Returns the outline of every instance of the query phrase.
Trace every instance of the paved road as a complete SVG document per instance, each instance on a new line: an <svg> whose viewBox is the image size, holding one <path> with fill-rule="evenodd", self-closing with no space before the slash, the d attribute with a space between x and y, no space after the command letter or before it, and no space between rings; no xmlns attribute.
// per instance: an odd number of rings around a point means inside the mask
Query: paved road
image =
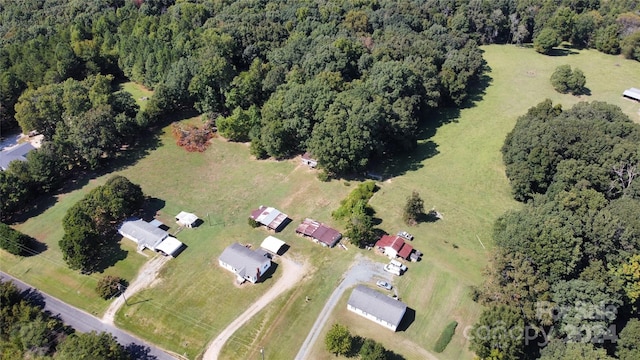
<svg viewBox="0 0 640 360"><path fill-rule="evenodd" d="M175 357L152 345L112 325L104 323L99 319L90 314L78 309L34 288L19 280L3 272L0 272L0 278L4 281L11 280L20 289L26 292L30 292L30 296L39 297L45 304L44 308L54 315L58 315L65 323L80 332L89 332L93 330L99 332L107 332L115 336L120 343L135 354L137 360L175 360Z"/></svg>
<svg viewBox="0 0 640 360"><path fill-rule="evenodd" d="M355 262L345 274L341 282L331 295L314 324L298 353L295 360L304 360L309 358L309 352L317 340L321 331L328 319L337 303L347 289L358 283L371 281L375 276L385 279L390 282L392 278L391 274L384 272L382 263L373 262L361 256L357 256Z"/></svg>

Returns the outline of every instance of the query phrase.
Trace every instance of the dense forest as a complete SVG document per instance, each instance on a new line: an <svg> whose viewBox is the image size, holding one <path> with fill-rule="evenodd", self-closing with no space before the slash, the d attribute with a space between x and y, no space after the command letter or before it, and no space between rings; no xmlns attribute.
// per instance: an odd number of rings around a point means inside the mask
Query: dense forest
<svg viewBox="0 0 640 360"><path fill-rule="evenodd" d="M88 2L77 0L0 0L0 120L3 129L18 125L24 133L35 130L45 135L45 147L30 155L28 164L17 164L0 175L1 215L6 220L23 210L34 194L51 191L78 172L99 168L117 156L121 148L136 145L142 134L174 112L196 111L215 123L222 135L233 141L251 141L251 152L257 157L287 158L309 150L327 175L355 174L367 168L371 161L414 149L419 128L427 125L437 107L466 106L485 68L479 45L492 43L543 44L547 49L565 40L577 47L593 47L608 53L622 52L629 58L640 59L640 19L637 0L587 1L474 0L469 2L430 0L385 1L381 0L343 1L105 0ZM142 112L128 93L118 90L117 83L132 80L156 91Z"/></svg>
<svg viewBox="0 0 640 360"><path fill-rule="evenodd" d="M475 293L476 300L488 306L473 330L472 348L481 358L500 357L506 359L534 358L553 359L574 359L580 357L591 359L640 359L639 317L640 301L640 184L638 180L640 165L640 126L634 123L615 106L600 102L580 103L567 111L547 100L531 109L517 121L515 128L507 137L502 152L515 199L527 202L521 210L508 212L495 222L494 238L497 248L485 282ZM495 329L498 324L502 328L486 337L486 329Z"/></svg>

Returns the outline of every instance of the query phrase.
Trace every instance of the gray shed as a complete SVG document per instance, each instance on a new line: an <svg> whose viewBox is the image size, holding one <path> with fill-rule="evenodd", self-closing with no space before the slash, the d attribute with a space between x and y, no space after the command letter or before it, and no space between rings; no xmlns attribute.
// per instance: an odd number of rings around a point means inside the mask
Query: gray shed
<svg viewBox="0 0 640 360"><path fill-rule="evenodd" d="M362 285L358 285L353 291L348 301L347 309L357 314L375 322L391 330L396 331L404 316L407 308L407 305L400 301L390 297L377 291Z"/></svg>

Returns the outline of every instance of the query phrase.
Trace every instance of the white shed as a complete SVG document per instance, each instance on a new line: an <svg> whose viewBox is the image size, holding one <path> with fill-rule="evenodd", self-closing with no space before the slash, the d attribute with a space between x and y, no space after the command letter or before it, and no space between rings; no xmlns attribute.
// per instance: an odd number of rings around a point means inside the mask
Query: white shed
<svg viewBox="0 0 640 360"><path fill-rule="evenodd" d="M185 226L189 228L191 228L194 226L198 219L198 217L194 214L183 211L180 212L180 213L176 215L176 222L181 226Z"/></svg>
<svg viewBox="0 0 640 360"><path fill-rule="evenodd" d="M284 245L285 247L286 243L285 242L277 238L272 236L268 236L268 237L264 239L260 246L264 249L274 254L279 254L279 253Z"/></svg>

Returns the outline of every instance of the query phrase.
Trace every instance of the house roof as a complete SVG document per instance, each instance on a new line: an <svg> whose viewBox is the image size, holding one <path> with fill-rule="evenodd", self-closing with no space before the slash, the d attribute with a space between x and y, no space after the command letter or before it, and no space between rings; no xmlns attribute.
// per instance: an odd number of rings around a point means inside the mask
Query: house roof
<svg viewBox="0 0 640 360"><path fill-rule="evenodd" d="M32 150L36 149L30 142L26 142L1 151L0 154L0 168L3 170L7 170L9 166L9 163L16 160L21 161L26 161L26 154Z"/></svg>
<svg viewBox="0 0 640 360"><path fill-rule="evenodd" d="M262 255L238 243L233 243L226 248L219 257L219 260L229 265L238 270L237 274L243 278L247 273L251 273L262 267L265 261L271 261Z"/></svg>
<svg viewBox="0 0 640 360"><path fill-rule="evenodd" d="M176 219L179 223L183 224L188 225L194 224L198 219L197 215L183 211L180 212L180 213L176 215Z"/></svg>
<svg viewBox="0 0 640 360"><path fill-rule="evenodd" d="M172 256L182 247L183 243L171 236L167 236L159 245L156 246L156 250L158 250L164 252L164 253Z"/></svg>
<svg viewBox="0 0 640 360"><path fill-rule="evenodd" d="M632 88L628 89L623 92L623 96L627 97L640 101L640 89L635 88Z"/></svg>
<svg viewBox="0 0 640 360"><path fill-rule="evenodd" d="M287 220L289 216L272 207L266 207L261 205L260 207L252 212L250 217L260 223L272 229L277 231L284 225L286 220Z"/></svg>
<svg viewBox="0 0 640 360"><path fill-rule="evenodd" d="M302 159L305 160L309 160L316 161L311 154L312 153L306 152L302 155Z"/></svg>
<svg viewBox="0 0 640 360"><path fill-rule="evenodd" d="M118 230L120 234L136 242L141 246L145 246L155 251L157 245L168 236L167 232L141 219L131 219L123 222Z"/></svg>
<svg viewBox="0 0 640 360"><path fill-rule="evenodd" d="M311 219L307 218L296 228L296 232L300 233L304 235L309 236L331 247L332 247L341 239L342 235L341 233L334 229L329 227L324 224Z"/></svg>
<svg viewBox="0 0 640 360"><path fill-rule="evenodd" d="M272 236L268 236L268 237L264 239L260 246L265 249L277 255L280 250L280 248L286 244L285 242L279 239Z"/></svg>
<svg viewBox="0 0 640 360"><path fill-rule="evenodd" d="M400 323L407 309L407 305L400 301L392 298L375 290L362 285L359 285L354 288L348 301L348 305L361 310L397 327Z"/></svg>
<svg viewBox="0 0 640 360"><path fill-rule="evenodd" d="M376 247L384 248L391 247L401 258L408 259L413 249L412 245L407 244L405 240L401 237L396 235L383 235L375 244Z"/></svg>

